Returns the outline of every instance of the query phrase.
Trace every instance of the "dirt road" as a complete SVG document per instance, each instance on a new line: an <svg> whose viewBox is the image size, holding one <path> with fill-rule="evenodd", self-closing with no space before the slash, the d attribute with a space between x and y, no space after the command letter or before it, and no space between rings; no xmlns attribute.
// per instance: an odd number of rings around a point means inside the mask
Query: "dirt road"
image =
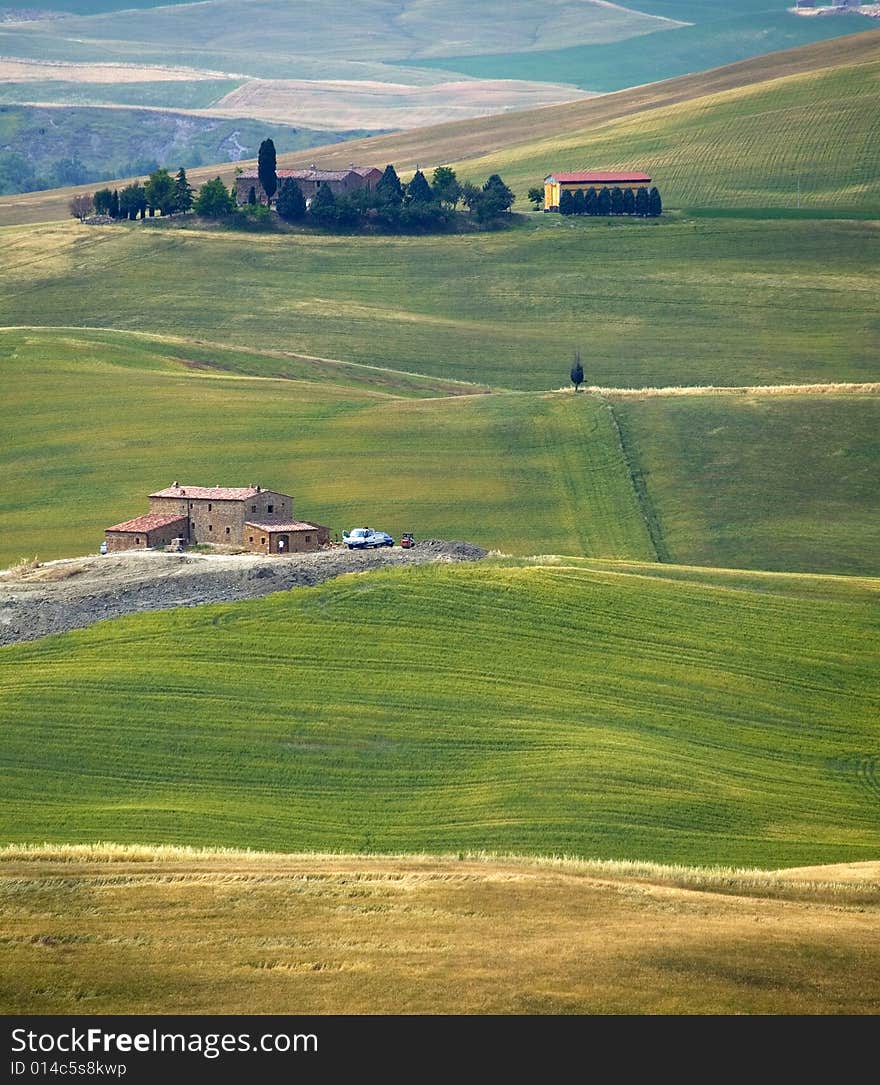
<svg viewBox="0 0 880 1085"><path fill-rule="evenodd" d="M359 551L336 549L288 556L230 555L133 551L50 562L31 569L11 569L0 572L0 646L34 639L136 612L254 598L295 587L312 586L342 574L400 565L417 565L437 561L474 561L486 557L486 549L467 543L425 539L407 551L398 547Z"/></svg>

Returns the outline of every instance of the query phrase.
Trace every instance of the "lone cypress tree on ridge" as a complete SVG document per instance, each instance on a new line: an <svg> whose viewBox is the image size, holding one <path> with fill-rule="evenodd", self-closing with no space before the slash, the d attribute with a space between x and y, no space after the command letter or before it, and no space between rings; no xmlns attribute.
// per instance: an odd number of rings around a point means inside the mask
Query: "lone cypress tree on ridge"
<svg viewBox="0 0 880 1085"><path fill-rule="evenodd" d="M579 349L575 353L574 362L571 369L570 378L574 386L574 390L576 393L580 390L580 386L584 381L584 373Z"/></svg>
<svg viewBox="0 0 880 1085"><path fill-rule="evenodd" d="M277 188L277 174L276 170L277 162L276 150L272 139L267 139L261 142L258 154L258 177L267 199L267 204L270 205Z"/></svg>

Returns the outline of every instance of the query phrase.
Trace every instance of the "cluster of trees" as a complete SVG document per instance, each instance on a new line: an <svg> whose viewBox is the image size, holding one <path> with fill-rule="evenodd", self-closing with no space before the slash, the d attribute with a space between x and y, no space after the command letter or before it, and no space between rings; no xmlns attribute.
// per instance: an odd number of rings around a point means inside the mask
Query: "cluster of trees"
<svg viewBox="0 0 880 1085"><path fill-rule="evenodd" d="M629 188L611 187L597 190L593 188L573 192L563 191L560 197L559 212L564 215L584 215L598 216L621 215L633 215L641 217L659 217L662 212L662 203L659 191L655 186L650 189L639 187L635 193Z"/></svg>
<svg viewBox="0 0 880 1085"><path fill-rule="evenodd" d="M512 207L515 197L499 175L493 174L482 186L459 182L453 169L444 165L434 170L430 184L421 169L404 185L392 164L387 166L374 191L359 189L337 196L328 185L322 185L307 205L303 191L293 178L283 178L279 187L274 143L265 139L259 148L258 175L261 187L283 221L313 224L325 229L352 229L367 225L391 232L416 232L448 228L460 203L481 226L488 226ZM270 208L257 202L256 186L251 188L247 207L238 209L235 185L230 191L219 177L204 183L195 195L182 166L174 177L164 168L155 169L144 184L136 182L120 190L100 189L91 196L75 196L70 203L70 213L81 220L94 213L121 220L153 217L158 210L162 217L192 211L203 217L230 220L233 225L270 224Z"/></svg>
<svg viewBox="0 0 880 1085"><path fill-rule="evenodd" d="M408 183L402 183L393 165L388 165L373 191L359 189L343 195L335 195L329 186L320 187L307 207L303 191L294 179L284 178L277 193L276 210L281 218L290 222L309 222L326 229L350 229L366 226L374 226L387 231L424 231L447 228L460 202L480 225L486 226L512 207L515 196L497 174L490 176L483 186L459 182L453 169L445 166L434 169L431 183L419 169ZM255 203L256 197L253 189L249 198Z"/></svg>
<svg viewBox="0 0 880 1085"><path fill-rule="evenodd" d="M174 177L164 168L155 170L144 184L136 181L120 190L105 188L96 191L93 196L75 196L70 204L70 213L81 220L93 213L108 216L114 219L135 219L153 215L158 211L164 216L187 212L195 206L192 187L188 181L185 169L181 167Z"/></svg>

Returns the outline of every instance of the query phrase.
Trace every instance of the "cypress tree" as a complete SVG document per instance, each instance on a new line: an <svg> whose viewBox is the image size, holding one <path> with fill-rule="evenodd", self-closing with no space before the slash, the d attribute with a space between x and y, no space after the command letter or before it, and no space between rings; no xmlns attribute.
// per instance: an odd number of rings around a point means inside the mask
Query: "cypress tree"
<svg viewBox="0 0 880 1085"><path fill-rule="evenodd" d="M269 205L277 189L277 175L276 171L277 159L274 143L271 139L265 139L260 145L258 155L258 177L267 199Z"/></svg>
<svg viewBox="0 0 880 1085"><path fill-rule="evenodd" d="M595 188L591 187L586 191L584 199L584 213L588 215L595 216L597 213L597 193Z"/></svg>
<svg viewBox="0 0 880 1085"><path fill-rule="evenodd" d="M662 213L662 203L659 191L656 187L652 187L649 193L649 208L648 213L650 217L659 217Z"/></svg>
<svg viewBox="0 0 880 1085"><path fill-rule="evenodd" d="M318 189L310 204L309 212L317 224L324 227L334 226L338 220L338 211L335 197L329 185L323 184Z"/></svg>
<svg viewBox="0 0 880 1085"><path fill-rule="evenodd" d="M276 205L276 209L280 217L287 221L301 221L306 215L306 203L302 190L294 178L285 178L281 185Z"/></svg>
<svg viewBox="0 0 880 1085"><path fill-rule="evenodd" d="M611 191L611 205L610 209L612 214L617 215L622 214L624 209L624 199L622 189L616 186Z"/></svg>
<svg viewBox="0 0 880 1085"><path fill-rule="evenodd" d="M193 190L191 185L189 184L185 169L181 166L176 175L174 185L174 209L178 212L187 212L192 209L193 199Z"/></svg>
<svg viewBox="0 0 880 1085"><path fill-rule="evenodd" d="M644 187L639 187L636 193L635 200L635 214L642 217L647 217L650 212L649 197L648 190Z"/></svg>
<svg viewBox="0 0 880 1085"><path fill-rule="evenodd" d="M570 373L570 378L575 388L575 392L579 391L579 386L584 382L584 373L581 361L580 350L575 352L575 358Z"/></svg>
<svg viewBox="0 0 880 1085"><path fill-rule="evenodd" d="M572 202L572 214L577 215L583 215L585 212L585 196L583 190L578 189L573 193Z"/></svg>
<svg viewBox="0 0 880 1085"><path fill-rule="evenodd" d="M559 213L563 215L569 215L574 214L574 197L570 190L565 189L560 193L559 209Z"/></svg>
<svg viewBox="0 0 880 1085"><path fill-rule="evenodd" d="M632 189L628 188L623 190L623 213L629 215L633 215L635 208L635 198Z"/></svg>
<svg viewBox="0 0 880 1085"><path fill-rule="evenodd" d="M611 195L610 191L607 187L603 187L597 194L597 214L601 216L608 216L611 212Z"/></svg>
<svg viewBox="0 0 880 1085"><path fill-rule="evenodd" d="M428 203L432 201L432 194L431 189L422 171L417 169L407 186L406 192L407 202L412 203Z"/></svg>

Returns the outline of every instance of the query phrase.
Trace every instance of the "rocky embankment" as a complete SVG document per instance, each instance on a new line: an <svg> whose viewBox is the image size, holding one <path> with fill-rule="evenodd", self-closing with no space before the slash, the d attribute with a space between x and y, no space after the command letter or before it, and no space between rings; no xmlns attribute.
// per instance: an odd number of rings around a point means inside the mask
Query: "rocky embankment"
<svg viewBox="0 0 880 1085"><path fill-rule="evenodd" d="M0 645L32 640L136 612L250 599L297 587L312 586L339 575L401 565L482 560L488 551L471 543L424 540L407 550L396 547L353 552L343 548L287 556L233 555L133 551L50 562L34 567L18 567L0 572Z"/></svg>

